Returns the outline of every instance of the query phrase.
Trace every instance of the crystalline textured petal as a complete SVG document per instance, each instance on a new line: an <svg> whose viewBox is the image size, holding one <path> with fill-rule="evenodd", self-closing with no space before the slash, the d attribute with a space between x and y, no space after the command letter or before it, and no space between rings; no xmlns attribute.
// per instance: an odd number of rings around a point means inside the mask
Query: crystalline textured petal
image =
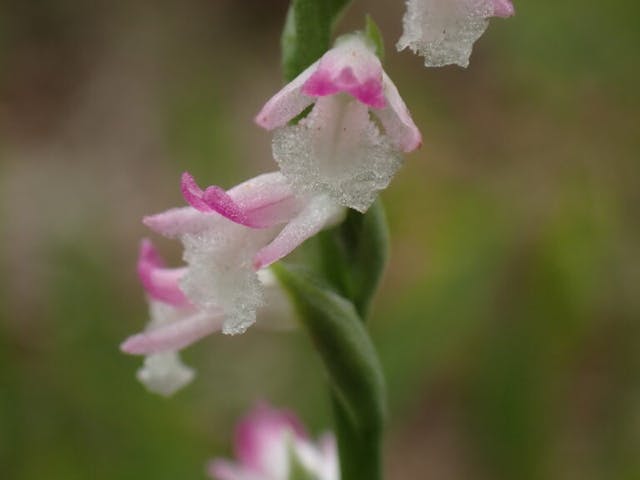
<svg viewBox="0 0 640 480"><path fill-rule="evenodd" d="M191 301L204 310L223 309L225 316L222 333L229 334L242 333L255 322L256 310L263 302L263 293L262 288L252 264L253 255L274 235L272 229L253 230L220 218L217 227L197 235L188 235L182 238L185 247L184 259L190 266L181 281L181 287Z"/></svg>
<svg viewBox="0 0 640 480"><path fill-rule="evenodd" d="M424 56L426 66L434 67L452 64L457 64L463 67L468 66L469 60L474 42L483 34L488 25L488 18L494 15L495 8L493 0L408 0L406 12L403 21L403 34L397 45L398 50L409 48L414 52Z"/></svg>
<svg viewBox="0 0 640 480"><path fill-rule="evenodd" d="M379 191L385 188L402 164L402 156L370 119L367 106L345 95L341 94L319 98L311 113L297 125L285 127L276 131L272 144L274 157L283 173L299 194L326 194L339 204L364 212L371 205Z"/></svg>

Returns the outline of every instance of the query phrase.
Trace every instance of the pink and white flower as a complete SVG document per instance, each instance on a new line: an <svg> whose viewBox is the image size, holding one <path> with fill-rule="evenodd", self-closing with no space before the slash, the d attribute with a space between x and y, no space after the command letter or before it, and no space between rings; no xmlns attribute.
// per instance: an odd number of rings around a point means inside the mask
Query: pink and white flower
<svg viewBox="0 0 640 480"><path fill-rule="evenodd" d="M422 55L425 59L425 66L436 67L453 64L467 67L474 43L484 32L488 26L490 16L506 18L514 15L515 11L511 0L407 0L407 8L403 21L404 26L403 33L397 45L398 50L409 48L415 53Z"/></svg>
<svg viewBox="0 0 640 480"><path fill-rule="evenodd" d="M234 447L236 458L235 462L217 458L209 463L208 470L212 478L219 480L287 480L295 468L301 470L305 477L314 480L340 480L338 458L335 440L332 434L325 434L316 442L312 441L295 415L285 410L276 410L265 404L260 404L236 426Z"/></svg>
<svg viewBox="0 0 640 480"><path fill-rule="evenodd" d="M200 189L190 175L185 173L182 179L182 192L190 206L171 210L145 218L143 222L153 230L168 237L181 239L184 247L184 259L188 266L178 284L190 302L204 311L215 312L224 311L223 333L232 334L244 332L255 320L256 309L264 303L263 291L257 272L286 256L307 239L342 218L343 210L326 196L295 196L285 179L278 171L256 177L226 191L216 186Z"/></svg>
<svg viewBox="0 0 640 480"><path fill-rule="evenodd" d="M141 242L140 252L137 266L138 274L147 294L151 319L143 332L131 336L122 343L121 348L125 353L141 355L145 355L143 367L137 371L137 378L152 392L168 396L185 386L194 378L195 372L181 362L178 351L210 334L222 331L225 317L223 310L219 308L201 309L190 302L182 291L179 283L187 272L187 268L166 268L164 262L151 242L146 239ZM272 273L267 268L257 272L258 280L263 288L268 303L262 308L265 320L274 317L269 326L273 328L288 326L293 314L291 307L283 291L279 287Z"/></svg>
<svg viewBox="0 0 640 480"><path fill-rule="evenodd" d="M182 365L176 352L209 334L219 331L229 334L242 333L255 322L257 310L265 305L267 299L281 310L286 303L266 268L288 254L308 238L341 218L344 209L323 196L307 197L295 196L280 173L271 173L256 177L227 191L215 186L201 190L189 174L182 175L182 191L190 207L177 208L145 218L144 223L157 232L172 238L179 238L184 246L184 257L187 267L168 269L149 240L142 241L138 266L138 274L149 298L151 320L144 332L129 337L120 347L127 354L147 355L144 368L138 372L138 377L150 390L169 395L192 379L194 373Z"/></svg>
<svg viewBox="0 0 640 480"><path fill-rule="evenodd" d="M402 164L402 153L412 152L421 145L421 136L394 84L384 71L371 45L362 34L352 34L339 38L336 45L268 101L256 117L257 124L268 130L276 130L272 144L274 157L284 175L298 194L317 194L326 195L339 204L364 212L371 205L379 191L385 188ZM313 103L313 108L307 116L295 125L287 125Z"/></svg>
<svg viewBox="0 0 640 480"><path fill-rule="evenodd" d="M221 329L223 317L222 311L204 312L193 306L187 299L177 283L186 272L185 268L166 269L164 262L151 242L145 239L141 244L137 267L138 274L147 294L151 319L144 332L130 337L120 346L126 353L146 355L143 367L137 371L137 378L152 392L167 396L171 395L194 379L194 371L181 362L178 351L202 337Z"/></svg>

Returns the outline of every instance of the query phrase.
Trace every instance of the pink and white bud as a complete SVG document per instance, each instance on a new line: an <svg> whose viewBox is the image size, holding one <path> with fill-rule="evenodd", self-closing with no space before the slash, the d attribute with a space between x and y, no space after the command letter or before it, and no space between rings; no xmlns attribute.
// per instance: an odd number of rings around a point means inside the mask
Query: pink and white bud
<svg viewBox="0 0 640 480"><path fill-rule="evenodd" d="M277 129L273 141L273 154L283 174L299 195L326 195L336 203L364 212L371 205L379 191L385 188L402 164L402 153L412 152L421 145L421 136L394 84L386 74L372 47L361 34L351 34L338 39L334 47L269 100L255 118L257 124L268 130ZM286 125L311 104L315 104L309 115L295 125ZM378 122L373 121L372 116L377 117Z"/></svg>
<svg viewBox="0 0 640 480"><path fill-rule="evenodd" d="M484 32L488 26L490 17L500 17L505 18L515 15L515 10L510 0L407 0L407 8L403 21L403 33L397 44L398 51L407 48L425 58L425 66L436 67L453 64L467 68L474 43Z"/></svg>
<svg viewBox="0 0 640 480"><path fill-rule="evenodd" d="M259 404L237 425L234 446L236 458L235 462L217 458L209 463L208 470L212 478L218 480L280 480L288 478L294 468L302 469L308 477L318 480L339 480L338 456L334 436L326 433L316 442L312 441L295 415L287 411L274 409L265 404Z"/></svg>

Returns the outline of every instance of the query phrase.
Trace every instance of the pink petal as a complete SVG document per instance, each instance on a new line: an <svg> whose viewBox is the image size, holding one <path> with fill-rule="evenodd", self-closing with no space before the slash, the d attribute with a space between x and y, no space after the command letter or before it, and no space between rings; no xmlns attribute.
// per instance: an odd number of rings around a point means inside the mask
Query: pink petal
<svg viewBox="0 0 640 480"><path fill-rule="evenodd" d="M200 189L192 175L187 172L184 172L181 177L181 191L187 203L197 210L203 212L209 212L212 210L203 199L204 192Z"/></svg>
<svg viewBox="0 0 640 480"><path fill-rule="evenodd" d="M377 110L376 114L379 118L387 134L391 139L397 148L406 153L413 151L420 147L422 143L422 137L396 87L389 77L384 72L384 86L386 98L388 102L388 107L382 110Z"/></svg>
<svg viewBox="0 0 640 480"><path fill-rule="evenodd" d="M147 216L143 218L143 223L148 227L157 233L170 238L179 237L186 234L194 234L205 230L211 226L211 216L203 213L191 207L184 207L182 208L174 208L158 214Z"/></svg>
<svg viewBox="0 0 640 480"><path fill-rule="evenodd" d="M164 268L164 262L149 239L143 239L141 243L139 256L137 266L137 273L147 293L153 298L162 302L176 306L183 306L189 303L179 286L179 279L186 273L186 268L180 268L172 269Z"/></svg>
<svg viewBox="0 0 640 480"><path fill-rule="evenodd" d="M285 178L278 171L256 177L240 184L226 192L218 186L209 186L203 191L197 185L192 176L187 173L183 174L182 181L182 190L187 201L195 208L204 212L215 212L236 223L255 228L267 228L288 221L297 208L298 202L295 198Z"/></svg>
<svg viewBox="0 0 640 480"><path fill-rule="evenodd" d="M271 130L283 126L302 112L308 106L313 103L313 98L306 95L301 91L301 87L313 73L317 67L317 62L310 66L282 89L267 102L255 118L255 122L264 129Z"/></svg>
<svg viewBox="0 0 640 480"><path fill-rule="evenodd" d="M515 10L513 5L510 0L492 0L494 10L493 15L497 17L506 18L510 17L515 15Z"/></svg>
<svg viewBox="0 0 640 480"><path fill-rule="evenodd" d="M120 347L122 351L129 354L142 355L179 350L216 331L221 330L223 315L221 311L218 315L203 312L195 314L180 320L168 323L157 328L131 336L122 343Z"/></svg>
<svg viewBox="0 0 640 480"><path fill-rule="evenodd" d="M321 58L317 69L303 85L302 92L310 96L318 97L332 95L341 92L348 93L363 103L374 108L385 108L386 102L383 91L382 72L382 65L374 52L369 49L360 35L351 35L339 42Z"/></svg>
<svg viewBox="0 0 640 480"><path fill-rule="evenodd" d="M234 444L236 456L242 465L255 472L265 474L279 470L281 466L272 463L282 460L287 461L287 452L281 452L282 444L282 436L288 433L301 438L308 438L304 428L294 413L284 410L276 410L261 402L237 425ZM285 459L275 458L284 453Z"/></svg>
<svg viewBox="0 0 640 480"><path fill-rule="evenodd" d="M254 266L257 270L268 266L286 256L306 240L317 233L325 227L329 221L339 215L342 209L324 197L314 197L303 210L284 227L278 235L270 244L258 251L254 259Z"/></svg>

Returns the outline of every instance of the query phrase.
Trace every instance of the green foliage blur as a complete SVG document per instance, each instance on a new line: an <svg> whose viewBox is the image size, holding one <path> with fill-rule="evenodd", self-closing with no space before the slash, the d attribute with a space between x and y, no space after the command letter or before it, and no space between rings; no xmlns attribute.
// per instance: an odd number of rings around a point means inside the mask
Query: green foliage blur
<svg viewBox="0 0 640 480"><path fill-rule="evenodd" d="M386 68L402 93L424 135L424 148L408 157L404 168L383 196L391 228L391 262L373 310L372 330L386 373L391 405L385 464L389 479L631 480L640 478L640 126L639 3L631 0L605 2L516 0L516 18L494 21L475 49L470 68L424 69L420 58L391 48L400 33L403 2L355 0L340 29L362 28L365 13L372 14L387 42ZM259 398L297 410L314 433L329 427L330 410L321 367L309 340L302 333L254 328L241 337L212 336L185 352L185 360L199 370L196 382L169 400L151 395L133 378L141 360L118 352L120 340L143 328L147 316L145 300L134 271L138 240L147 234L140 217L182 204L178 185L180 172L189 170L202 182L228 186L276 166L270 158L270 135L252 124L252 117L281 84L279 40L287 5L285 0L150 2L82 2L78 0L5 1L0 4L0 426L0 478L13 480L60 479L205 479L204 463L213 456L230 455L234 421ZM180 260L179 245L153 237L176 265Z"/></svg>

